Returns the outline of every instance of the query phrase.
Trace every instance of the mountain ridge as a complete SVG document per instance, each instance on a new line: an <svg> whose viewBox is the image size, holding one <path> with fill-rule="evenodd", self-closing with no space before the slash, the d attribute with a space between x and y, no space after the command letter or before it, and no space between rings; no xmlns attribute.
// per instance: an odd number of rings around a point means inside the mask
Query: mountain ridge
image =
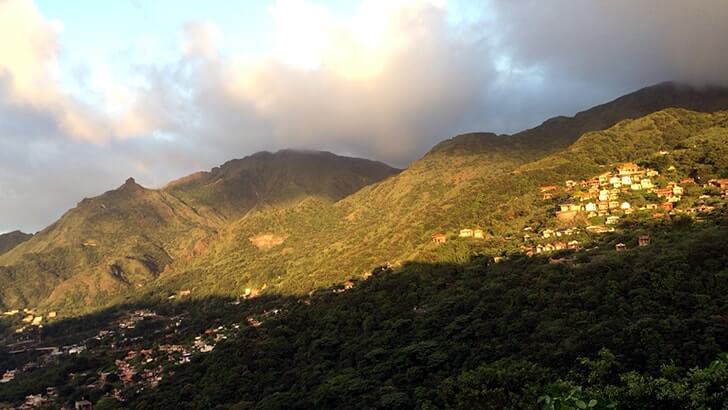
<svg viewBox="0 0 728 410"><path fill-rule="evenodd" d="M525 164L536 163L575 142L576 137L599 131L602 125L625 120L668 103L705 109L728 108L728 89L712 87L704 101L697 97L701 91L665 83L637 91L568 118L551 118L538 127L509 136L486 133L469 133L443 141L403 172L372 160L341 157L328 152L291 150L257 153L171 182L160 190L147 190L130 178L119 188L85 201L29 241L0 256L0 274L8 283L0 295L2 303L44 303L78 309L77 296L86 308L112 302L113 297L150 291L177 291L171 287L193 286L196 277L228 293L254 287L277 287L303 291L366 272L378 264L397 263L431 251L426 238L439 230L480 224L493 239L513 235L513 224L535 218L508 197L522 197L528 205L535 202L528 192L531 177ZM40 291L17 284L30 278L40 282ZM514 178L520 171L524 177Z"/></svg>

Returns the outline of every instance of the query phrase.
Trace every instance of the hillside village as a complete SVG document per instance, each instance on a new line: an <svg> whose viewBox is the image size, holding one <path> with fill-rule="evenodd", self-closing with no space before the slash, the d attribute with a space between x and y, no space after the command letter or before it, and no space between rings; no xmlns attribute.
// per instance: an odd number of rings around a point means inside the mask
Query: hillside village
<svg viewBox="0 0 728 410"><path fill-rule="evenodd" d="M700 185L691 177L680 177L680 171L673 166L668 167L668 175L662 175L656 170L630 162L617 165L613 170L579 181L567 180L560 186L553 185L541 186L539 191L545 203L554 207L553 228L546 228L532 234L524 234L524 252L530 255L564 249L579 249L581 245L576 238L565 243L558 238L576 236L586 239L589 233L599 234L614 231L621 221L629 217L639 220L660 219L681 215L686 215L701 221L704 215L711 212L720 204L725 204L728 193L728 179L712 179ZM647 246L650 242L649 235L641 235L638 239L639 246ZM627 246L621 243L616 245L616 251L625 250ZM658 154L665 155L666 151Z"/></svg>
<svg viewBox="0 0 728 410"><path fill-rule="evenodd" d="M728 201L728 178L714 179L699 183L693 178L686 176L674 166L670 166L664 175L654 169L631 162L614 165L612 170L584 179L566 179L562 184L540 186L538 193L543 204L551 209L551 219L544 227L528 226L523 228L521 251L528 256L568 249L575 250L583 249L593 235L614 232L621 222L629 218L642 221L663 219L683 215L702 221L705 215ZM453 239L486 239L483 229L463 227L455 234L436 233L432 235L432 242L440 246ZM648 233L636 237L637 246L648 246L651 241ZM628 249L625 244L619 243L615 245L616 252ZM665 150L655 154L659 156L668 155ZM496 261L504 259L496 256ZM507 240L516 239L509 236Z"/></svg>

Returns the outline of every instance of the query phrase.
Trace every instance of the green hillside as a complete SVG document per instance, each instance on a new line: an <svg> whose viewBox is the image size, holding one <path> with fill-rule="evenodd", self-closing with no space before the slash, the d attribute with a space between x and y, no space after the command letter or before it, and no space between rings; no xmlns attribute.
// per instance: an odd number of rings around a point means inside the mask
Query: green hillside
<svg viewBox="0 0 728 410"><path fill-rule="evenodd" d="M624 161L651 162L660 151L670 151L669 155L660 158L660 171L677 165L681 175L706 179L725 176L725 147L728 143L727 113L704 114L685 110L668 109L634 120L626 120L607 130L587 133L564 151L529 163L510 139L489 134L458 137L466 148L458 149L438 147L399 175L364 189L336 203L310 198L288 208L251 213L224 231L200 257L174 264L157 282L167 291L191 288L201 294L237 294L250 287L276 294L303 293L362 275L377 266L413 260L460 262L474 250L493 256L520 250L523 228L538 228L550 224L555 204L543 204L538 186L584 179L603 172ZM486 237L481 241L453 241L445 246L437 246L429 239L433 233L442 232L453 238L463 228L483 228ZM255 246L254 239L266 236L281 240L273 246Z"/></svg>
<svg viewBox="0 0 728 410"><path fill-rule="evenodd" d="M635 118L669 106L705 111L728 108L728 90L720 88L695 89L664 82L569 117L559 117L510 137L476 132L444 141L402 173L379 162L337 156L329 153L285 150L275 153L259 153L177 180L160 190L145 190L135 184L84 202L29 241L0 256L0 273L4 284L0 292L0 307L58 307L68 314L156 292L174 292L192 287L198 294L235 294L248 289L301 293L370 271L372 267L445 252L430 244L430 235L437 232L452 234L464 227L485 229L488 239L478 246L491 253L518 249L516 244L505 239L516 234L525 223L547 218L534 202L538 196L532 194L533 183L545 176L528 174L529 165L570 145L583 133L607 128L624 119ZM449 258L459 259L470 250L448 245Z"/></svg>
<svg viewBox="0 0 728 410"><path fill-rule="evenodd" d="M172 259L183 256L193 248L195 238L203 237L210 234L222 224L222 219L214 214L198 212L175 197L164 192L145 189L130 179L123 186L95 198L82 200L77 207L69 211L57 222L37 234L31 239L0 257L0 273L3 277L2 302L6 307L35 307L35 303L45 299L61 308L65 305L82 306L96 299L106 298L124 288L141 288L160 273Z"/></svg>
<svg viewBox="0 0 728 410"><path fill-rule="evenodd" d="M201 252L216 234L233 219L255 207L281 206L309 195L318 195L329 200L337 200L366 185L394 174L397 170L378 162L342 157L322 152L282 151L274 154L261 153L239 160L232 161L208 173L200 173L176 182L161 190L145 189L130 179L121 187L94 198L84 200L54 223L23 244L0 256L0 307L17 308L35 307L59 309L68 314L123 300L122 294L141 292L173 262L188 259Z"/></svg>

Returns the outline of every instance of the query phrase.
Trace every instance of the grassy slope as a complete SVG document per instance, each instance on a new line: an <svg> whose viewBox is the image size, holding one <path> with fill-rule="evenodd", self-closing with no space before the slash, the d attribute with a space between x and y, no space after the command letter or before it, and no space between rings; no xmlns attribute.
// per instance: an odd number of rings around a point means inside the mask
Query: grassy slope
<svg viewBox="0 0 728 410"><path fill-rule="evenodd" d="M0 265L4 266L0 272L3 277L2 300L6 306L26 306L47 297L56 305L64 305L66 300L77 306L78 302L89 303L94 298L103 298L116 291L131 286L142 286L161 272L172 259L184 255L191 247L195 238L204 237L222 224L222 219L214 214L201 214L173 196L163 192L145 189L129 180L121 187L95 198L82 201L77 207L69 211L58 221L0 258Z"/></svg>
<svg viewBox="0 0 728 410"><path fill-rule="evenodd" d="M124 293L141 290L174 260L185 260L204 249L205 243L233 218L255 207L270 208L313 194L332 200L338 199L365 185L393 174L398 171L378 162L336 156L329 153L282 151L276 154L260 153L244 159L232 161L208 173L195 174L160 190L145 189L131 180L119 188L92 199L86 199L32 239L0 257L0 278L3 284L0 294L0 304L9 307L33 307L40 302L68 313L120 301Z"/></svg>
<svg viewBox="0 0 728 410"><path fill-rule="evenodd" d="M455 149L458 145L450 142L436 148L428 155L398 176L365 188L337 203L309 198L293 207L248 215L223 234L201 257L175 265L174 269L160 278L161 286L169 289L193 287L198 293L233 294L247 288L266 288L275 293L301 293L358 275L380 264L416 259L430 261L453 260L467 252L454 244L439 248L430 243L430 234L440 231L453 235L459 228L481 226L494 236L480 244L483 251L491 253L516 250L518 242L504 240L506 236L519 234L524 226L545 224L550 210L545 208L538 195L538 185L546 183L562 183L567 179L585 178L604 171L607 164L650 157L661 150L671 150L670 160L695 164L694 156L722 149L728 142L728 113L703 114L685 110L669 109L635 120L626 120L607 130L587 133L565 151L534 161L503 137L488 135L463 137L466 149ZM286 237L284 244L260 251L250 243L249 238L266 233ZM726 167L719 164L709 171L711 175Z"/></svg>

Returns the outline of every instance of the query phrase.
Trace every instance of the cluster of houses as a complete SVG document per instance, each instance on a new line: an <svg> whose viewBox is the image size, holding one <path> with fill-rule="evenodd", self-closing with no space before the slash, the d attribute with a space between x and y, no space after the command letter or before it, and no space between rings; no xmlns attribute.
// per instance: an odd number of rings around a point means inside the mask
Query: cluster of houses
<svg viewBox="0 0 728 410"><path fill-rule="evenodd" d="M35 394L27 395L23 404L18 408L22 410L27 409L32 409L42 407L46 407L52 404L58 397L58 390L54 387L47 387L45 394Z"/></svg>
<svg viewBox="0 0 728 410"><path fill-rule="evenodd" d="M23 325L16 328L15 332L19 334L29 331L36 327L42 327L43 323L58 317L58 313L54 311L47 312L46 316L36 313L36 309L26 308L22 310L15 309L4 311L0 311L0 317L12 318L22 314L23 316L20 321Z"/></svg>
<svg viewBox="0 0 728 410"><path fill-rule="evenodd" d="M650 245L651 241L651 239L649 235L642 235L638 237L638 246L641 247L645 247ZM618 252L626 251L628 249L626 244L622 243L617 243L615 246L615 250Z"/></svg>
<svg viewBox="0 0 728 410"><path fill-rule="evenodd" d="M478 228L473 229L469 228L462 228L458 234L458 238L466 238L483 239L485 238L485 234L483 230ZM441 233L437 233L431 236L434 243L441 244L446 243L448 238L446 234Z"/></svg>
<svg viewBox="0 0 728 410"><path fill-rule="evenodd" d="M703 200L711 199L711 195L702 195L697 206L684 209L675 209L675 204L681 201L686 192L684 187L697 184L693 178L684 178L666 183L661 187L652 179L659 176L659 172L630 162L621 164L612 172L607 172L589 179L578 182L571 180L565 181L563 187L552 185L539 187L544 200L551 200L560 192L568 193L571 201L558 205L557 218L564 220L571 220L576 216L585 214L588 218L605 217L604 225L618 225L621 216L633 213L636 207L623 197L633 191L642 191L654 194L661 200L656 203L647 203L637 209L641 211L653 211L652 218L662 218L669 214L708 212L712 211L713 207L706 205ZM703 187L717 187L724 199L728 195L728 179L715 179L707 182ZM611 231L602 227L593 226L588 230L599 233Z"/></svg>
<svg viewBox="0 0 728 410"><path fill-rule="evenodd" d="M632 204L624 200L620 200L620 196L628 192L639 191L653 192L664 201L659 204L647 204L644 209L656 209L661 208L668 211L673 209L673 203L679 201L684 189L676 182L670 182L666 188L657 188L653 178L659 176L659 172L649 168L643 168L631 162L618 165L615 171L606 172L589 179L579 181L569 180L565 181L563 191L569 193L574 202L560 204L557 216L563 219L571 218L576 214L584 212L588 217L603 216L614 216L615 210L620 214L631 214L634 210ZM544 200L551 200L559 191L560 187L552 186L541 186L540 191ZM618 217L609 219L608 224L613 224L618 221ZM681 182L688 182L688 178Z"/></svg>

